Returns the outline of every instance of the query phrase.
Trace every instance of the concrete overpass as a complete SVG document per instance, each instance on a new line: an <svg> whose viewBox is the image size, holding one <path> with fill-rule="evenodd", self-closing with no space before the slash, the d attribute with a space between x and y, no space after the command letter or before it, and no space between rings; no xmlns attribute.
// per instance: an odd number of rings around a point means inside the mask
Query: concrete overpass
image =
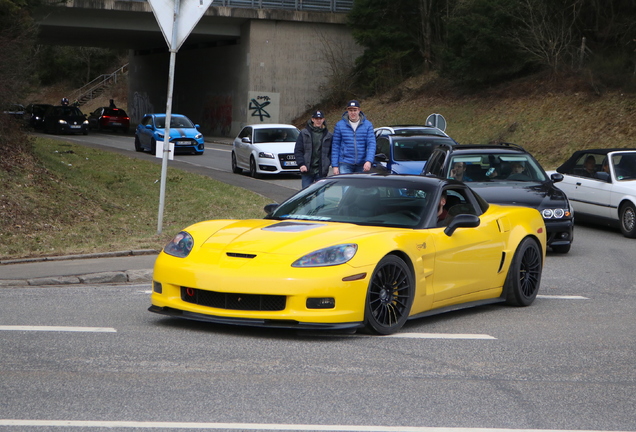
<svg viewBox="0 0 636 432"><path fill-rule="evenodd" d="M236 135L242 126L249 123L287 123L322 100L334 69L350 67L363 50L354 42L346 25L346 14L353 0L215 0L180 49L176 57L175 82L173 97L173 112L186 114L202 126L204 133L228 136ZM113 0L73 0L61 5L51 1L38 11L37 18L40 25L40 42L48 44L129 49L128 110L133 121L139 121L144 113L165 111L167 94L169 55L166 43L149 4L145 1Z"/></svg>

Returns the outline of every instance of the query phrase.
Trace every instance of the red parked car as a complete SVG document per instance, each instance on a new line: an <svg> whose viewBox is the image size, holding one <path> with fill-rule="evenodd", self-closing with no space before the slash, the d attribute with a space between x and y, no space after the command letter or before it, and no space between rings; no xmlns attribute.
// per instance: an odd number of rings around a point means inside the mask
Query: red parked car
<svg viewBox="0 0 636 432"><path fill-rule="evenodd" d="M94 111L88 116L89 126L90 129L96 129L100 131L105 129L112 130L120 130L125 133L128 133L130 124L130 119L124 110L119 108L100 107Z"/></svg>

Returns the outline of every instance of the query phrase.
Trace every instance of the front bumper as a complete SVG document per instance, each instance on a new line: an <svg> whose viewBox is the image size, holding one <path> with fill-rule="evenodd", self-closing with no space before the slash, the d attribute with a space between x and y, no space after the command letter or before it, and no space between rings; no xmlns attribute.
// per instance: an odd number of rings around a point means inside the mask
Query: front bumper
<svg viewBox="0 0 636 432"><path fill-rule="evenodd" d="M568 219L550 219L544 220L546 226L547 236L547 246L558 246L571 244L573 240L573 227L574 223L572 218Z"/></svg>

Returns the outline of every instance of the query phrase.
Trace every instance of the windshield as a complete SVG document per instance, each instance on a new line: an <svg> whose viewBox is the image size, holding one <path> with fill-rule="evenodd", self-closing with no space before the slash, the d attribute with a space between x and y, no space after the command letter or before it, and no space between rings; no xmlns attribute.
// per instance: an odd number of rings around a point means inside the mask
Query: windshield
<svg viewBox="0 0 636 432"><path fill-rule="evenodd" d="M453 156L447 169L447 177L466 182L505 181L536 182L542 182L546 181L547 177L544 171L536 161L527 154L518 154L504 153L500 154L492 153L485 154L465 154Z"/></svg>
<svg viewBox="0 0 636 432"><path fill-rule="evenodd" d="M254 143L286 142L296 142L299 132L296 128L277 128L270 128L254 129Z"/></svg>
<svg viewBox="0 0 636 432"><path fill-rule="evenodd" d="M434 147L442 143L448 143L448 139L439 140L435 139L398 138L393 140L393 159L396 161L421 161L425 162L429 159Z"/></svg>
<svg viewBox="0 0 636 432"><path fill-rule="evenodd" d="M413 228L419 225L431 209L434 193L433 189L420 189L427 186L419 184L415 188L413 182L392 182L385 184L380 182L370 185L368 179L324 179L311 186L276 209L268 218L339 222L376 226Z"/></svg>
<svg viewBox="0 0 636 432"><path fill-rule="evenodd" d="M636 180L636 153L631 153L621 153L612 155L612 162L615 172L616 178L618 181L631 180ZM602 164L605 168L606 163Z"/></svg>
<svg viewBox="0 0 636 432"><path fill-rule="evenodd" d="M194 124L186 117L182 116L171 116L170 127L173 128L194 128ZM166 117L165 116L161 117L156 117L155 122L157 128L165 128Z"/></svg>

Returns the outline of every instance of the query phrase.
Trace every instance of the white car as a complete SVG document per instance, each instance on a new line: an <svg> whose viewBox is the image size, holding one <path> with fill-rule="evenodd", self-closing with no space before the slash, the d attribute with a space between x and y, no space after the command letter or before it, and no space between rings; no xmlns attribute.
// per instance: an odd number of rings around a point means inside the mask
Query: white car
<svg viewBox="0 0 636 432"><path fill-rule="evenodd" d="M294 150L295 143L300 131L295 126L287 124L255 124L245 126L234 140L231 157L232 170L235 174L247 169L252 177L257 178L264 174L300 173L295 159Z"/></svg>
<svg viewBox="0 0 636 432"><path fill-rule="evenodd" d="M557 186L566 193L574 210L576 218L587 219L597 223L613 226L618 225L625 237L636 238L636 149L589 149L575 152L567 161L555 171L563 175L564 179Z"/></svg>

